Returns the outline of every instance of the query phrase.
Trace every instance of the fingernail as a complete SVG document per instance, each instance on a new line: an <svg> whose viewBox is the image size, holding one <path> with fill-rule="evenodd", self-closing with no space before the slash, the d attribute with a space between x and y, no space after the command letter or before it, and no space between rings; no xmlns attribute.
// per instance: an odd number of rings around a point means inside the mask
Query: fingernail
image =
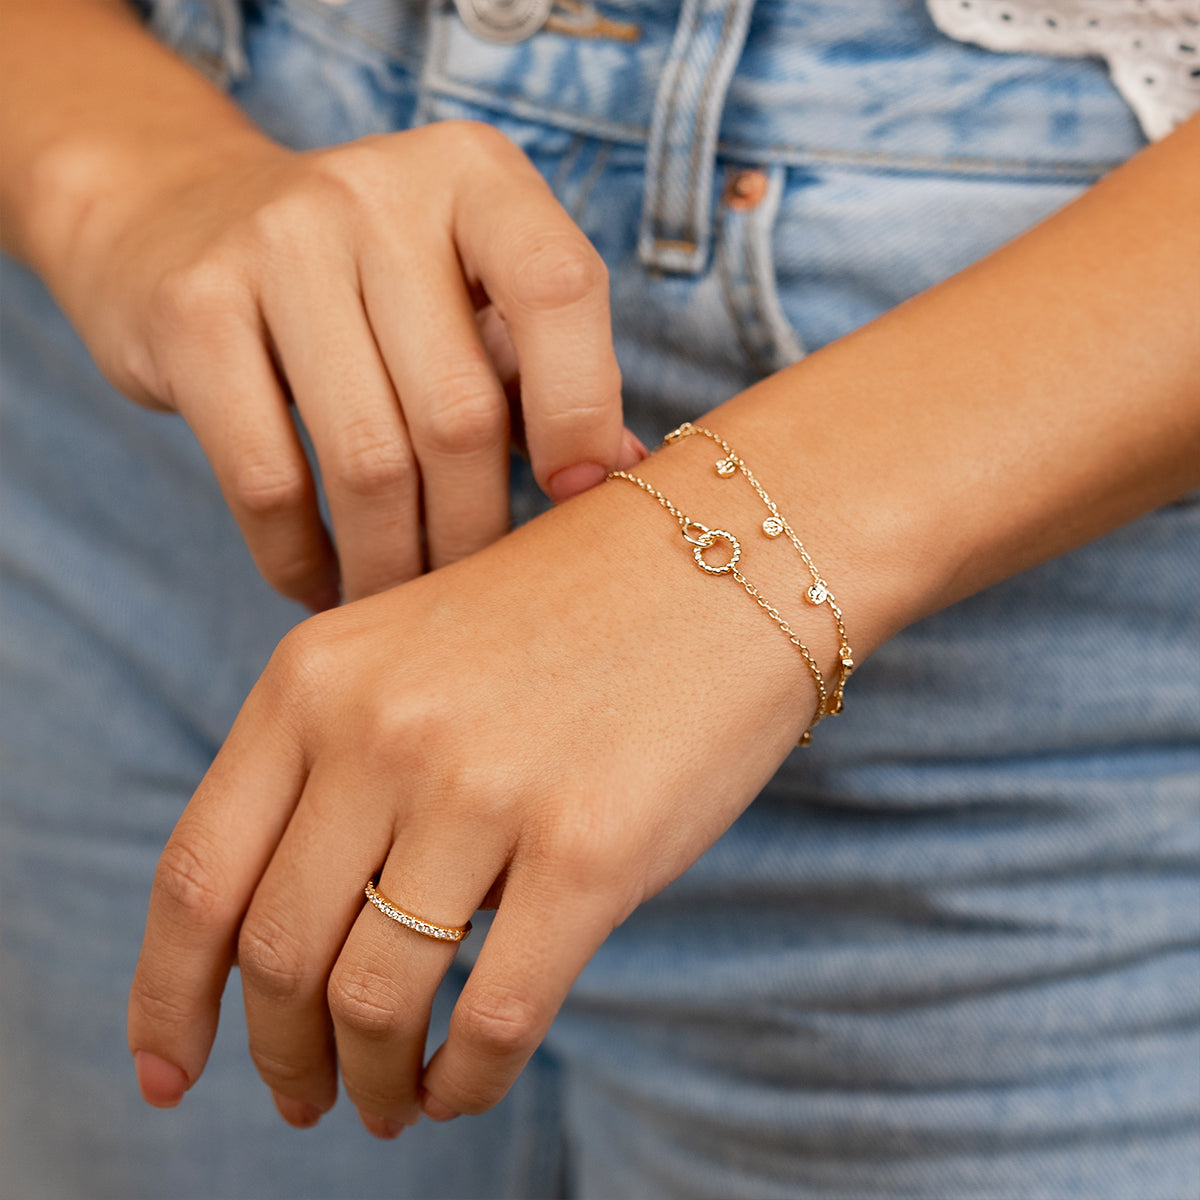
<svg viewBox="0 0 1200 1200"><path fill-rule="evenodd" d="M304 601L305 606L309 608L313 613L319 613L337 607L341 601L340 587L334 584L315 593Z"/></svg>
<svg viewBox="0 0 1200 1200"><path fill-rule="evenodd" d="M316 1106L308 1102L300 1101L273 1091L272 1097L277 1108L284 1120L290 1125L296 1128L310 1128L316 1125L323 1115L321 1110Z"/></svg>
<svg viewBox="0 0 1200 1200"><path fill-rule="evenodd" d="M359 1109L360 1119L367 1130L375 1137L386 1140L392 1140L399 1136L407 1126L392 1119L364 1113Z"/></svg>
<svg viewBox="0 0 1200 1200"><path fill-rule="evenodd" d="M547 481L547 494L556 503L560 503L590 489L603 481L608 473L599 463L583 462L561 469Z"/></svg>
<svg viewBox="0 0 1200 1200"><path fill-rule="evenodd" d="M457 1118L460 1114L446 1105L426 1091L422 1098L422 1107L427 1116L436 1121L443 1122Z"/></svg>
<svg viewBox="0 0 1200 1200"><path fill-rule="evenodd" d="M628 470L646 458L649 452L642 442L629 429L625 429L621 450L618 460L618 469Z"/></svg>
<svg viewBox="0 0 1200 1200"><path fill-rule="evenodd" d="M181 1068L150 1052L137 1050L134 1054L135 1070L141 1095L146 1103L158 1108L173 1108L179 1104L188 1086L188 1078Z"/></svg>

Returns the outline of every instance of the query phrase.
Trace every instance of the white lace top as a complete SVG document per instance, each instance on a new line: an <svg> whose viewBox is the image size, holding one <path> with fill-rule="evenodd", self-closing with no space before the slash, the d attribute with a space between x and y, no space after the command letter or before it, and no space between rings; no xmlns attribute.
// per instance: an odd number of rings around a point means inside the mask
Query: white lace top
<svg viewBox="0 0 1200 1200"><path fill-rule="evenodd" d="M928 11L945 34L998 51L1019 51L1071 56L1094 56L1106 59L1114 84L1131 105L1147 137L1157 140L1200 109L1200 0L927 0Z"/></svg>

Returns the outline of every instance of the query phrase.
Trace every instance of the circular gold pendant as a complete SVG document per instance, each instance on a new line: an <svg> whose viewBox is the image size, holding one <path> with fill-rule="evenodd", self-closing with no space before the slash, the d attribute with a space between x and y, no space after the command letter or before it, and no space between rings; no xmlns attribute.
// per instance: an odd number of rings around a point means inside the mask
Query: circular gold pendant
<svg viewBox="0 0 1200 1200"><path fill-rule="evenodd" d="M725 477L729 477L736 473L737 469L736 462L731 458L724 458L717 461L715 465L718 475Z"/></svg>
<svg viewBox="0 0 1200 1200"><path fill-rule="evenodd" d="M775 516L771 516L764 520L762 525L762 529L766 537L775 538L781 535L784 530L784 524L782 518Z"/></svg>
<svg viewBox="0 0 1200 1200"><path fill-rule="evenodd" d="M696 564L704 571L711 574L722 574L732 572L741 557L741 547L736 538L725 530L711 529L703 533L694 546L693 553ZM714 545L719 539L728 543L731 549L730 557L723 565L713 566L704 560L703 551Z"/></svg>

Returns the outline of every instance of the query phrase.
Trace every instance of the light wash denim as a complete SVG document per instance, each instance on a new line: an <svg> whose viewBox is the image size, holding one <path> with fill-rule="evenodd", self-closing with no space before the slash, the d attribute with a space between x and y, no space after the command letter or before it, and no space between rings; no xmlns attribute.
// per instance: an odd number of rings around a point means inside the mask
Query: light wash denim
<svg viewBox="0 0 1200 1200"><path fill-rule="evenodd" d="M178 419L139 411L108 389L38 283L13 264L4 275L3 666L4 805L0 830L0 1194L7 1200L299 1200L336 1197L823 1198L827 1200L1183 1200L1200 1192L1200 881L1200 507L1189 498L909 628L855 674L845 716L821 726L813 748L794 753L752 808L695 867L616 931L581 977L547 1041L507 1100L492 1113L373 1142L344 1102L312 1132L286 1129L249 1064L235 981L208 1073L174 1113L142 1106L124 1045L124 1009L157 853L278 637L302 614L260 583L193 438ZM1134 120L1096 62L992 54L941 38L916 0L616 0L599 11L640 28L635 43L541 33L514 47L477 42L438 0L273 0L237 5L161 0L155 27L284 143L311 147L454 116L493 121L525 149L610 265L617 342L632 424L646 441L964 266L1063 204L1141 144ZM747 210L724 203L726 176L744 166L766 171L765 197ZM479 942L472 939L439 999L439 1026ZM524 516L539 505L527 471L517 477L515 503Z"/></svg>

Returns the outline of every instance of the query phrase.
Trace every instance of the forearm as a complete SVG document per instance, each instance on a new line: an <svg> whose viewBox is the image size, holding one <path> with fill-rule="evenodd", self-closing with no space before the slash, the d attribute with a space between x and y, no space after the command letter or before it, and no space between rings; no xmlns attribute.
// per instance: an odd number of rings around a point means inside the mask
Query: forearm
<svg viewBox="0 0 1200 1200"><path fill-rule="evenodd" d="M727 403L706 418L749 462L806 542L845 608L857 651L868 651L915 619L1102 534L1200 484L1200 119L1147 150L1054 217L972 267ZM732 504L744 524L754 517L756 498L717 479L700 438L658 455L643 473L678 493L704 491L704 511L721 520ZM820 641L825 636L814 613L806 623ZM776 555L761 560L771 571L789 561ZM802 564L792 562L793 578L802 582Z"/></svg>
<svg viewBox="0 0 1200 1200"><path fill-rule="evenodd" d="M74 245L96 225L115 220L143 189L190 172L263 137L221 92L147 34L123 0L0 0L3 34L0 43L0 227L4 247L34 267L56 290L69 282Z"/></svg>

